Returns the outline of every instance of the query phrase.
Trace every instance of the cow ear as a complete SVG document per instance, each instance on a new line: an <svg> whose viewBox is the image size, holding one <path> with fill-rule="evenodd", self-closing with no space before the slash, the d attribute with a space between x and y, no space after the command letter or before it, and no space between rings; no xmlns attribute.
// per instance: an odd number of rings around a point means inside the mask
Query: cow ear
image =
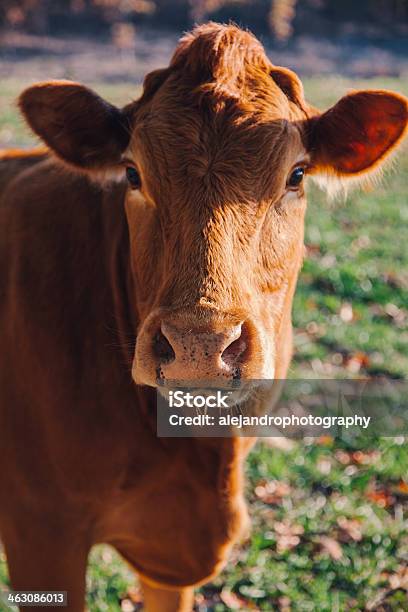
<svg viewBox="0 0 408 612"><path fill-rule="evenodd" d="M52 81L33 85L25 90L19 98L19 106L30 127L55 153L58 157L72 165L87 170L107 168L118 163L129 142L130 130L127 114L104 100L91 90L79 84L68 81Z"/></svg>
<svg viewBox="0 0 408 612"><path fill-rule="evenodd" d="M336 105L323 114L314 117L309 120L309 149L312 160L312 168L319 173L336 175L340 177L354 176L364 174L378 166L398 144L406 132L408 115L408 100L401 95L381 90L382 91L363 91L349 94L341 99Z"/></svg>

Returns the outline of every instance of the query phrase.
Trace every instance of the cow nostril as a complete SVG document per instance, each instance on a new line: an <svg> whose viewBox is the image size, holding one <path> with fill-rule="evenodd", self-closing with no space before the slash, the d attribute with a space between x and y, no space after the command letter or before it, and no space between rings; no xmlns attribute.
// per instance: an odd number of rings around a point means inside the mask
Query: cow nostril
<svg viewBox="0 0 408 612"><path fill-rule="evenodd" d="M223 362L230 367L236 367L244 361L244 357L248 347L248 341L245 329L243 327L240 337L236 339L230 344L225 348L221 356Z"/></svg>
<svg viewBox="0 0 408 612"><path fill-rule="evenodd" d="M163 333L159 330L154 337L153 342L153 351L156 356L160 361L160 363L165 364L172 362L175 358L175 353L170 343Z"/></svg>

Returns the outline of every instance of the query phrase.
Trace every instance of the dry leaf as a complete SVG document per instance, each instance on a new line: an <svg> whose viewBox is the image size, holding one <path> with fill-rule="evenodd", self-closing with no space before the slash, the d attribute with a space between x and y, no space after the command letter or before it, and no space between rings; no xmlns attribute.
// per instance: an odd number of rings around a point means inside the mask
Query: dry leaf
<svg viewBox="0 0 408 612"><path fill-rule="evenodd" d="M338 517L337 522L341 530L342 541L349 541L350 539L354 541L361 541L362 537L361 526L359 521L355 519L348 519L345 517Z"/></svg>
<svg viewBox="0 0 408 612"><path fill-rule="evenodd" d="M344 322L348 323L352 321L354 316L353 311L352 305L350 303L346 302L341 305L341 306L339 314L341 320Z"/></svg>
<svg viewBox="0 0 408 612"><path fill-rule="evenodd" d="M401 480L398 485L397 488L397 492L404 495L408 495L408 483L402 480Z"/></svg>
<svg viewBox="0 0 408 612"><path fill-rule="evenodd" d="M283 596L278 599L279 612L290 612L291 608L291 602L290 598L286 596Z"/></svg>
<svg viewBox="0 0 408 612"><path fill-rule="evenodd" d="M287 483L278 481L271 481L258 485L255 489L255 495L265 503L268 504L275 504L281 502L282 497L286 496L290 494L290 487Z"/></svg>
<svg viewBox="0 0 408 612"><path fill-rule="evenodd" d="M329 435L323 435L316 439L316 443L317 445L326 446L332 446L333 442L333 437Z"/></svg>
<svg viewBox="0 0 408 612"><path fill-rule="evenodd" d="M389 576L389 582L392 589L403 589L408 590L408 567L400 567L397 573L393 574Z"/></svg>
<svg viewBox="0 0 408 612"><path fill-rule="evenodd" d="M327 536L320 536L320 543L322 550L328 553L333 560L337 561L341 559L343 555L343 552L339 542L332 538Z"/></svg>
<svg viewBox="0 0 408 612"><path fill-rule="evenodd" d="M371 464L375 462L380 456L380 452L375 450L371 451L364 451L364 452L359 450L352 453L352 458L355 463L365 465Z"/></svg>
<svg viewBox="0 0 408 612"><path fill-rule="evenodd" d="M335 454L336 459L343 465L347 465L351 462L351 457L349 453L342 450L337 450Z"/></svg>
<svg viewBox="0 0 408 612"><path fill-rule="evenodd" d="M220 597L223 602L229 609L234 610L245 610L245 601L229 590L224 588L220 594Z"/></svg>
<svg viewBox="0 0 408 612"><path fill-rule="evenodd" d="M284 552L292 549L296 547L300 542L300 537L298 537L304 533L304 528L300 525L291 525L288 521L281 522L275 522L274 529L277 535L277 548L278 552Z"/></svg>
<svg viewBox="0 0 408 612"><path fill-rule="evenodd" d="M324 458L320 458L318 461L316 466L319 471L324 475L326 475L330 473L332 466L330 459Z"/></svg>
<svg viewBox="0 0 408 612"><path fill-rule="evenodd" d="M360 352L355 353L348 356L345 363L347 370L353 373L357 373L363 368L367 368L370 364L370 360L367 354Z"/></svg>
<svg viewBox="0 0 408 612"><path fill-rule="evenodd" d="M395 498L386 491L384 490L372 490L368 492L367 491L366 495L369 500L375 503L379 506L384 508L390 506L395 502Z"/></svg>

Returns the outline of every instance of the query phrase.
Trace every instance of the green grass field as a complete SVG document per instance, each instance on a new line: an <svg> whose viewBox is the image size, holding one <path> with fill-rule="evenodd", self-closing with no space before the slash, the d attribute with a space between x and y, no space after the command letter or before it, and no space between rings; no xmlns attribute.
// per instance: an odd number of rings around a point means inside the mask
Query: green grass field
<svg viewBox="0 0 408 612"><path fill-rule="evenodd" d="M225 571L213 584L203 587L197 594L197 611L222 612L228 610L334 611L351 610L408 610L408 450L404 438L377 438L359 448L340 440L324 437L317 440L287 443L277 449L266 443L257 445L247 463L247 496L253 521L252 537L234 555ZM328 202L324 194L310 185L306 237L308 251L295 298L294 313L296 353L291 370L292 377L339 378L380 375L395 379L408 378L408 182L408 156L401 153L393 170L387 173L381 185L368 192L355 192L345 201ZM110 548L102 546L92 550L88 575L88 608L93 612L140 609L140 595L133 574ZM311 102L325 108L351 88L389 88L408 94L408 81L386 79L378 81L352 81L339 78L305 80L306 93ZM32 142L11 104L25 83L5 80L0 91L0 147ZM127 102L134 94L134 88L93 84L97 91L115 102ZM5 560L0 554L0 583L7 583Z"/></svg>

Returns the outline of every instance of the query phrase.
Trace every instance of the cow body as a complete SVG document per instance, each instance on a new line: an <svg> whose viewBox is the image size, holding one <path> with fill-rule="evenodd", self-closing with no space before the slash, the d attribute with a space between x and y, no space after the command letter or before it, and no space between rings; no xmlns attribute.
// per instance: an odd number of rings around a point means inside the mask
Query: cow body
<svg viewBox="0 0 408 612"><path fill-rule="evenodd" d="M0 160L0 492L0 532L5 546L13 588L21 590L68 590L69 611L83 609L87 555L93 543L110 542L141 575L148 612L180 612L192 609L192 586L208 579L221 568L233 543L244 533L247 517L243 497L243 462L254 441L249 438L157 438L156 433L156 388L175 380L227 382L286 377L291 353L291 305L303 253L303 224L306 204L302 178L308 173L344 180L375 168L402 139L407 126L407 101L400 95L382 91L353 93L322 115L304 101L301 82L291 71L271 65L258 41L236 27L208 23L183 39L168 68L148 74L141 99L120 111L80 84L56 81L32 86L21 95L20 106L30 125L54 153L6 153Z"/></svg>
<svg viewBox="0 0 408 612"><path fill-rule="evenodd" d="M136 328L129 285L129 239L124 204L124 184L101 190L87 179L62 171L50 160L17 175L1 200L1 228L9 228L1 235L1 358L0 464L7 467L0 475L2 496L0 526L7 552L14 533L22 533L16 546L23 546L24 530L37 522L42 524L40 539L55 541L54 533L69 532L75 526L73 537L83 540L77 544L86 548L100 541L114 545L146 579L167 585L190 585L208 578L225 558L225 549L239 534L244 516L241 485L243 460L251 441L244 440L157 439L155 432L155 390L134 385L129 375ZM57 586L48 583L46 572L36 584L27 576L15 588L40 590ZM66 590L65 576L59 576L59 588ZM18 572L20 568L11 566L11 577Z"/></svg>

